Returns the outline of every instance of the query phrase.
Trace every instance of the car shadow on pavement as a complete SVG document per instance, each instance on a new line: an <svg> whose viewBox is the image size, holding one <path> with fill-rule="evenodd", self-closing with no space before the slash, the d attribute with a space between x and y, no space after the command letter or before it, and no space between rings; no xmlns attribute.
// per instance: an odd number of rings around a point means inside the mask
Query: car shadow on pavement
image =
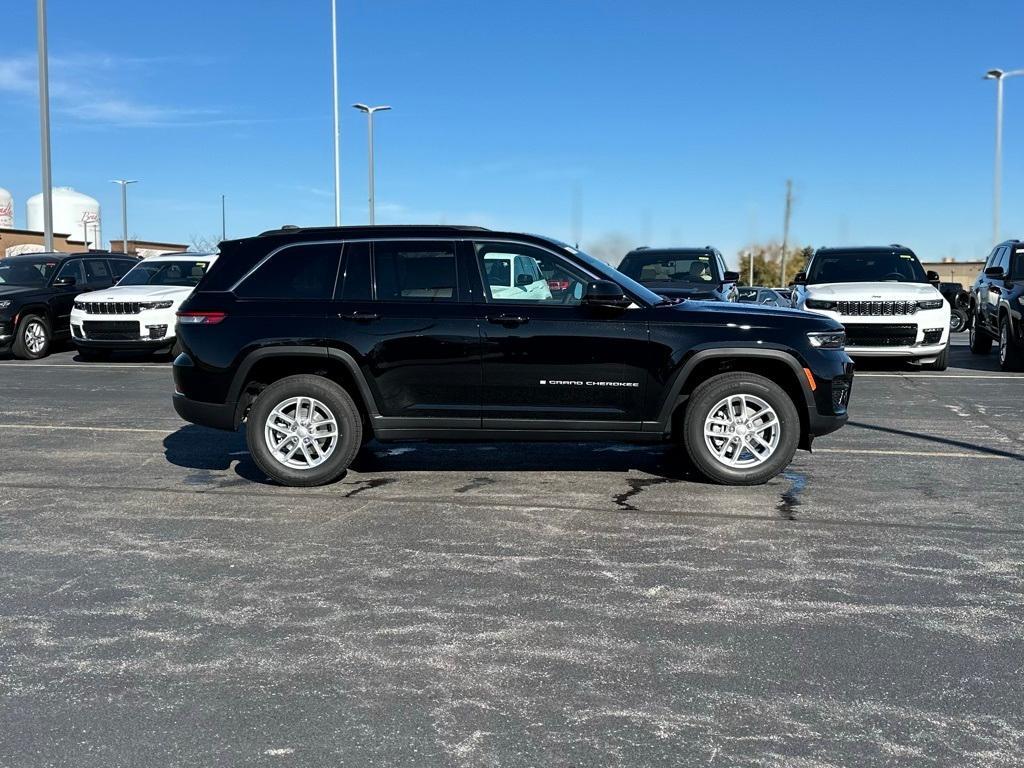
<svg viewBox="0 0 1024 768"><path fill-rule="evenodd" d="M671 444L636 445L617 443L438 443L415 442L382 444L372 441L362 449L351 466L352 471L364 473L434 471L497 472L508 471L641 472L671 481L706 483L705 479L694 470L683 450ZM235 474L248 481L273 484L256 465L247 449L244 433L220 431L187 424L166 437L163 442L166 458L171 464L192 470L196 473L186 478L186 483L198 485L217 483L219 479L214 473L234 469Z"/></svg>
<svg viewBox="0 0 1024 768"><path fill-rule="evenodd" d="M849 421L848 426L894 435L903 436L967 450L974 452L1020 461L1024 461L1024 454L988 447L965 441L931 435L921 432L905 430L853 421Z"/></svg>

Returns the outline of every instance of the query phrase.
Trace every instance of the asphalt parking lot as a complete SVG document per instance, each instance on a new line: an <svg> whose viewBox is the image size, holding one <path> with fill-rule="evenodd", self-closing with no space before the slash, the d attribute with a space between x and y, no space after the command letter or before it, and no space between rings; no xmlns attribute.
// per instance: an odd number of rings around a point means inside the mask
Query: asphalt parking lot
<svg viewBox="0 0 1024 768"><path fill-rule="evenodd" d="M857 373L849 427L818 441L813 456L801 451L785 476L758 488L721 488L697 481L674 449L617 445L371 445L341 483L301 491L266 484L246 452L243 437L185 425L171 409L169 364L144 360L87 365L68 350L36 363L0 360L0 766L406 765L411 766L1020 766L1024 752L1024 552L1022 376L998 373L995 356L971 358L960 336L944 374L875 366Z"/></svg>

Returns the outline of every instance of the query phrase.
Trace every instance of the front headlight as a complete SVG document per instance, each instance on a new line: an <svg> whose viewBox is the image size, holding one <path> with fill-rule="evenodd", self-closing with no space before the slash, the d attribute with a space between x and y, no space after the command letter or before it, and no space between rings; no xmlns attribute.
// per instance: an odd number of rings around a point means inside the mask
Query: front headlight
<svg viewBox="0 0 1024 768"><path fill-rule="evenodd" d="M809 309L815 309L830 310L836 308L836 302L832 301L819 300L815 299L807 299L805 302L805 307Z"/></svg>
<svg viewBox="0 0 1024 768"><path fill-rule="evenodd" d="M918 308L922 310L932 310L941 308L945 302L945 299L939 298L940 299L927 300L918 302Z"/></svg>
<svg viewBox="0 0 1024 768"><path fill-rule="evenodd" d="M165 309L169 308L173 305L173 301L161 301L157 302L141 302L139 306L143 309Z"/></svg>
<svg viewBox="0 0 1024 768"><path fill-rule="evenodd" d="M826 332L809 332L808 337L810 342L813 347L823 349L843 349L845 346L846 336L844 331L830 331Z"/></svg>
<svg viewBox="0 0 1024 768"><path fill-rule="evenodd" d="M10 307L13 301L9 299L0 299L0 309L6 309Z"/></svg>

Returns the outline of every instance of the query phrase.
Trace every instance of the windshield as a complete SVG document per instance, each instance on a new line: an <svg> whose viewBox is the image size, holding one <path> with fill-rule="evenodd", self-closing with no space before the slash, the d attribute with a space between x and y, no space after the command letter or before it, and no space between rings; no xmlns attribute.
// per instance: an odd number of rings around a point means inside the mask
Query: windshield
<svg viewBox="0 0 1024 768"><path fill-rule="evenodd" d="M619 271L628 276L644 283L683 283L693 285L712 285L721 282L713 256L707 252L687 253L659 252L661 253L634 253L627 255L619 265Z"/></svg>
<svg viewBox="0 0 1024 768"><path fill-rule="evenodd" d="M877 282L886 281L909 282L928 282L924 269L913 254L887 251L861 252L831 251L827 253L819 253L814 257L806 281L811 284L853 282Z"/></svg>
<svg viewBox="0 0 1024 768"><path fill-rule="evenodd" d="M170 286L195 287L203 276L208 266L206 262L190 261L157 261L139 263L128 272L116 285L123 286L132 286L147 285Z"/></svg>
<svg viewBox="0 0 1024 768"><path fill-rule="evenodd" d="M34 259L10 258L5 260L0 260L0 283L13 286L42 287L46 286L50 276L57 265L57 261L52 259Z"/></svg>
<svg viewBox="0 0 1024 768"><path fill-rule="evenodd" d="M664 303L664 298L602 261L581 251L570 249L585 263L604 277L618 284L644 302L652 305Z"/></svg>

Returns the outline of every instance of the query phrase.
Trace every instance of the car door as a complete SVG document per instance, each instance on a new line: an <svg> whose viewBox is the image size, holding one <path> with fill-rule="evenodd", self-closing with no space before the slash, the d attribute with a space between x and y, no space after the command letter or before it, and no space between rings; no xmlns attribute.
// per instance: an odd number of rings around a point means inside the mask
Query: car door
<svg viewBox="0 0 1024 768"><path fill-rule="evenodd" d="M473 306L465 298L459 279L456 241L447 240L380 240L345 243L343 266L330 315L329 346L352 357L361 368L385 428L479 429L480 423L480 333Z"/></svg>
<svg viewBox="0 0 1024 768"><path fill-rule="evenodd" d="M600 278L552 250L525 243L479 240L465 245L473 250L467 258L482 289L476 292L483 346L482 416L484 429L625 431L640 428L646 376L643 357L647 336L646 323L632 310L608 310L582 304L587 283ZM488 256L508 255L518 267L512 281L515 293L493 290L485 278Z"/></svg>
<svg viewBox="0 0 1024 768"><path fill-rule="evenodd" d="M985 324L995 333L998 329L998 314L1000 301L1004 290L1005 280L984 276L984 301L982 305L982 310L985 320ZM1005 245L998 248L990 267L1001 267L1005 276L1009 270L1009 249Z"/></svg>
<svg viewBox="0 0 1024 768"><path fill-rule="evenodd" d="M80 257L65 261L57 271L51 282L53 293L50 303L54 326L51 330L56 335L60 336L70 334L70 314L73 307L74 300L77 295L88 290L83 261ZM73 279L74 283L66 286L57 283L68 278Z"/></svg>

